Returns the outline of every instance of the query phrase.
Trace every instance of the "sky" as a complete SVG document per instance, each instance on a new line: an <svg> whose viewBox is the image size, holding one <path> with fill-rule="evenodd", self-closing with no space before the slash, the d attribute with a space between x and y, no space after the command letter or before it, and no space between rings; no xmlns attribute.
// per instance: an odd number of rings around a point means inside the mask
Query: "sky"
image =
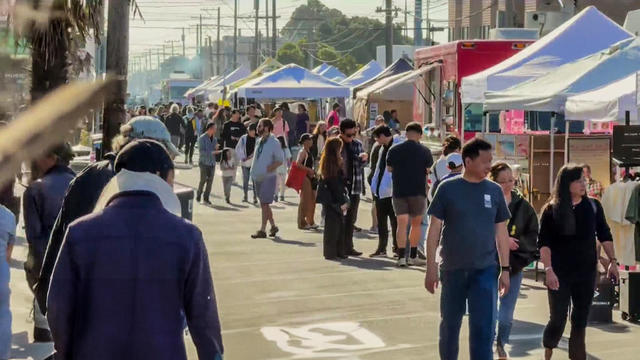
<svg viewBox="0 0 640 360"><path fill-rule="evenodd" d="M150 49L161 49L164 43L169 53L172 40L176 53L181 53L182 49L181 34L184 26L187 57L195 55L196 39L196 25L199 21L199 16L203 14L204 36L210 35L215 40L215 26L218 6L220 8L222 28L221 36L233 34L233 8L234 0L136 0L145 20L144 22L137 13L130 21L130 56L138 55ZM327 7L338 9L348 16L363 16L380 19L384 23L384 14L374 12L376 8L384 5L384 0L321 0ZM277 0L277 15L282 17L276 20L279 29L287 23L295 8L306 3L306 0ZM448 0L430 0L430 18L435 19L446 20L448 15ZM242 36L253 36L254 19L240 19L237 24ZM251 16L255 14L253 8L254 0L239 0L238 12L239 16ZM413 28L413 22L414 0L406 0L408 15L409 28ZM447 38L447 32L434 33L435 41L446 42ZM394 0L392 4L404 10L405 0ZM404 15L401 11L394 22L399 23L404 23ZM260 0L260 15L264 15L265 0ZM261 18L259 28L264 32L265 20ZM445 22L437 22L433 26L446 26ZM270 13L273 0L268 0ZM427 0L423 0L423 8L426 9Z"/></svg>

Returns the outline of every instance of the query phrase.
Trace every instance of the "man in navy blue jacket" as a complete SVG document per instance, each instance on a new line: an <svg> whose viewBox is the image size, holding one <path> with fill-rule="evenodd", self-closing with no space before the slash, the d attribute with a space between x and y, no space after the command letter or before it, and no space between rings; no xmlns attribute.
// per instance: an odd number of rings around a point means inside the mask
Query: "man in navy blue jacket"
<svg viewBox="0 0 640 360"><path fill-rule="evenodd" d="M138 140L127 145L118 155L115 162L116 175L106 187L93 213L74 221L69 227L53 272L48 298L48 317L55 345L56 359L155 359L178 360L187 359L182 333L185 317L200 359L221 359L223 352L220 325L208 257L201 232L191 223L179 217L179 203L170 186L173 182L173 163L161 144L152 140Z"/></svg>

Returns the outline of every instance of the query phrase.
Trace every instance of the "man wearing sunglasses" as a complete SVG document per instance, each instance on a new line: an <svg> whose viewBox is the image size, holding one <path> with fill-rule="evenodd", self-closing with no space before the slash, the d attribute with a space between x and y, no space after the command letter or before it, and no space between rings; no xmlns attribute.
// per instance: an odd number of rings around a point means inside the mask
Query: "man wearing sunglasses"
<svg viewBox="0 0 640 360"><path fill-rule="evenodd" d="M355 256L359 256L363 254L353 248L353 235L360 199L364 184L364 174L363 169L368 160L368 154L364 152L362 143L355 138L356 134L356 122L351 119L345 119L340 124L340 137L343 143L342 154L346 187L350 197L350 204L345 219L345 248L348 249L346 255Z"/></svg>

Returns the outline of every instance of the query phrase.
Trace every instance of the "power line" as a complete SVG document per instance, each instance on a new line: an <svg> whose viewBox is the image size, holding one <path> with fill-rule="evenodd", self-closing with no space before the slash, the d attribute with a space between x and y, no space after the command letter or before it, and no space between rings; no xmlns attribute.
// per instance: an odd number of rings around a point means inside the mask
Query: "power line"
<svg viewBox="0 0 640 360"><path fill-rule="evenodd" d="M467 15L468 16L463 16L458 18L452 19L428 19L428 21L433 22L437 22L448 23L451 21L459 21L472 17L485 11L496 5L497 1L498 0L493 0L490 4L483 8Z"/></svg>

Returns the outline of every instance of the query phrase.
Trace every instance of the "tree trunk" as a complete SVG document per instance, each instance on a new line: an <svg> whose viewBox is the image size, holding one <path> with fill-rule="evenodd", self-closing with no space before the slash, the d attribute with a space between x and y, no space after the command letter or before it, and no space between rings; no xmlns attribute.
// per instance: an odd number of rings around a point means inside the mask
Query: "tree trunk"
<svg viewBox="0 0 640 360"><path fill-rule="evenodd" d="M68 82L68 68L69 34L63 21L52 20L46 30L34 32L31 37L32 52L31 97L31 103L35 102L56 88Z"/></svg>
<svg viewBox="0 0 640 360"><path fill-rule="evenodd" d="M111 141L119 132L120 126L126 122L126 110L125 108L127 93L128 52L129 48L129 13L130 1L109 1L108 6L108 15L107 36L106 73L110 76L114 76L117 80L112 93L108 96L104 106L103 121L102 155L112 151Z"/></svg>

